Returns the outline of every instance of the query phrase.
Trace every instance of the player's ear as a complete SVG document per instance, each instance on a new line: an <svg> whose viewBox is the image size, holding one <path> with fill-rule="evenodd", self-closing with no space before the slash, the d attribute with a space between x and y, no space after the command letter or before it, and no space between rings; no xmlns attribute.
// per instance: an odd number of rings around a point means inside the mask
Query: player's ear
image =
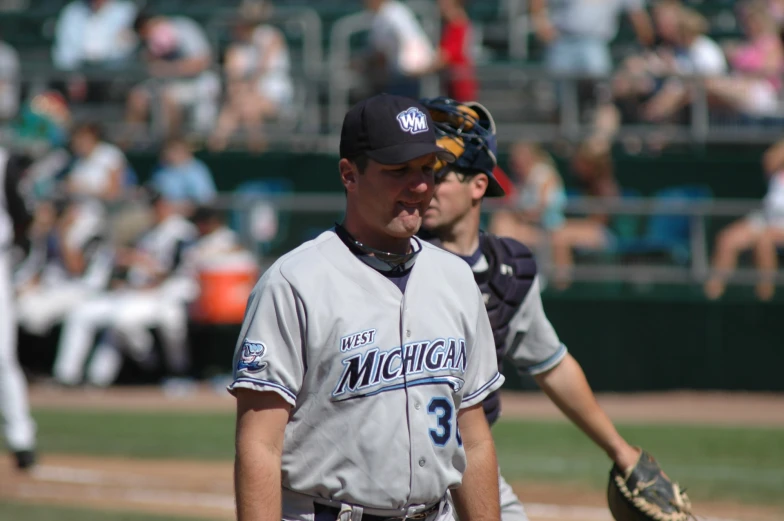
<svg viewBox="0 0 784 521"><path fill-rule="evenodd" d="M479 174L474 176L473 176L470 182L471 196L473 201L480 201L484 196L488 186L489 181L487 176L484 174Z"/></svg>
<svg viewBox="0 0 784 521"><path fill-rule="evenodd" d="M339 162L339 169L341 181L346 191L349 192L355 190L357 178L359 174L357 167L354 163L343 157Z"/></svg>

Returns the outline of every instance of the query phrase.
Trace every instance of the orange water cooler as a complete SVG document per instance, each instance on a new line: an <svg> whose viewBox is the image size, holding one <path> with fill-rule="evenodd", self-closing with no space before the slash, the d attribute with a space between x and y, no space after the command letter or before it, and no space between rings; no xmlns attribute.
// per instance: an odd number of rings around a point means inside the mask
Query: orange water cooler
<svg viewBox="0 0 784 521"><path fill-rule="evenodd" d="M246 252L225 255L207 265L202 266L199 272L200 295L191 305L191 316L194 321L203 324L240 324L243 320L248 298L259 276L259 269L252 255Z"/></svg>

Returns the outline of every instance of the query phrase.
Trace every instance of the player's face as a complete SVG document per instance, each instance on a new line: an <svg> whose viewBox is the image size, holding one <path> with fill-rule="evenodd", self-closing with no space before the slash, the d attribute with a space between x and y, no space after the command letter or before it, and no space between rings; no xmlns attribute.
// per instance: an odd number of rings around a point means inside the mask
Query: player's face
<svg viewBox="0 0 784 521"><path fill-rule="evenodd" d="M474 178L464 179L454 172L450 172L438 179L433 197L425 213L422 225L425 229L433 231L442 231L449 230L469 213L474 203Z"/></svg>
<svg viewBox="0 0 784 521"><path fill-rule="evenodd" d="M423 216L432 198L435 183L433 168L436 159L434 153L413 160L404 164L392 165L384 165L370 160L362 174L356 176L356 185L353 189L358 211L366 227L377 233L397 239L410 238L419 230Z"/></svg>

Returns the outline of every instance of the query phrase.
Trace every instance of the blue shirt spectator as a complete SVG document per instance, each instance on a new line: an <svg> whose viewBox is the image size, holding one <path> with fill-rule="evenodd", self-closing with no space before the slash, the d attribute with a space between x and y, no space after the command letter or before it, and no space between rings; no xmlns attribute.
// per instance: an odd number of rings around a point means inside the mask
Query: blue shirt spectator
<svg viewBox="0 0 784 521"><path fill-rule="evenodd" d="M207 166L201 161L194 157L187 143L178 139L172 139L167 142L162 150L161 167L152 175L151 184L167 199L185 207L181 208L183 213L189 213L193 206L209 203L216 197L217 191L212 174Z"/></svg>

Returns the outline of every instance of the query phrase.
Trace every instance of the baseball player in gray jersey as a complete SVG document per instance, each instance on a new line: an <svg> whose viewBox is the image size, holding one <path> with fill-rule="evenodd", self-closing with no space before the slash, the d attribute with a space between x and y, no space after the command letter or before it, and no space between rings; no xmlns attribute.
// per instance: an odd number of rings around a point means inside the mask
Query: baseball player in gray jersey
<svg viewBox="0 0 784 521"><path fill-rule="evenodd" d="M496 455L481 402L503 383L492 348L493 339L487 312L469 267L454 255L414 238L433 194L435 160L451 161L452 154L437 147L433 121L418 102L397 96L379 95L360 102L346 113L341 136L339 171L347 199L343 223L280 258L262 277L250 297L234 358L234 381L228 388L237 398L235 485L238 521L373 521L410 519L448 521L453 509L445 497L450 489L461 521L500 519Z"/></svg>
<svg viewBox="0 0 784 521"><path fill-rule="evenodd" d="M489 112L480 104L473 102L462 104L447 98L421 100L436 122L439 145L455 154L456 162L436 165L436 187L432 201L423 218L423 231L420 236L455 254L469 265L484 297L494 334L499 370L503 356L510 359L518 370L531 375L552 401L608 455L622 474L628 476L642 458L640 450L629 445L620 435L598 404L579 364L567 351L546 316L541 302L539 280L533 256L528 248L514 240L485 234L479 229L482 198L505 195L493 172L496 166L495 149L495 125ZM510 486L499 474L502 521L528 521L524 509ZM500 400L497 393L490 393L483 404L489 423L494 423L500 415Z"/></svg>
<svg viewBox="0 0 784 521"><path fill-rule="evenodd" d="M23 231L19 224L29 224L29 215L18 191L22 171L20 159L5 149L0 148L0 416L4 424L4 432L7 443L15 457L17 467L21 469L31 468L35 461L35 425L30 413L25 379L17 359L17 331L13 296L11 267L12 261L12 248L15 236Z"/></svg>

